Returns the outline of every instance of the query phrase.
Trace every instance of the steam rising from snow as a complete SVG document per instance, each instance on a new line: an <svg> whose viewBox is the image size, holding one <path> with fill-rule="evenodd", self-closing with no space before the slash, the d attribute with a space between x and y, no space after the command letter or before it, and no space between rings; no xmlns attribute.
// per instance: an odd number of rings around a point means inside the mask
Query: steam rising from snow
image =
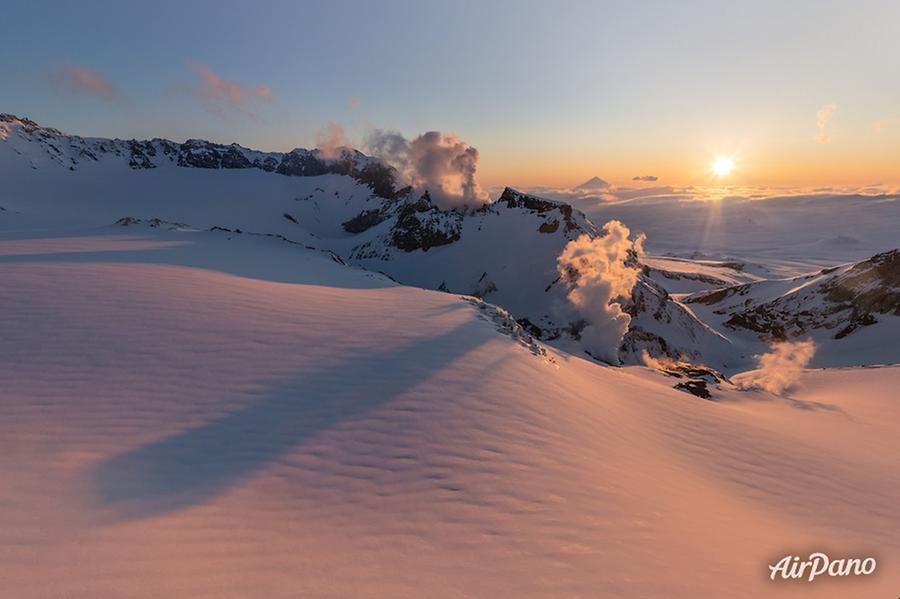
<svg viewBox="0 0 900 599"><path fill-rule="evenodd" d="M479 158L478 150L464 142L454 134L429 131L409 141L399 133L376 129L366 139L366 148L368 152L390 164L399 171L409 184L418 190L427 190L435 201L447 208L481 204L488 201L488 196L477 184L475 175Z"/></svg>
<svg viewBox="0 0 900 599"><path fill-rule="evenodd" d="M327 160L333 159L338 157L340 148L349 147L352 145L347 138L341 125L332 122L328 124L316 134L316 146L319 150L322 157Z"/></svg>
<svg viewBox="0 0 900 599"><path fill-rule="evenodd" d="M650 355L647 350L643 350L641 356L642 363L650 368L660 371L664 371L677 368L681 366L689 367L692 366L689 362L682 360L676 361L669 357L664 355L657 358Z"/></svg>
<svg viewBox="0 0 900 599"><path fill-rule="evenodd" d="M742 377L739 384L742 389L756 388L763 389L772 393L779 394L790 388L798 379L804 368L810 361L814 355L816 350L814 342L810 340L795 342L784 342L772 345L770 352L759 356L758 370L748 373Z"/></svg>
<svg viewBox="0 0 900 599"><path fill-rule="evenodd" d="M620 222L615 220L605 223L603 236L594 238L584 234L567 244L557 260L557 267L561 277L570 281L572 287L567 296L569 301L588 324L582 332L581 339L585 349L595 357L611 363L618 363L618 347L628 328L630 317L615 300L630 295L639 275L639 269L629 261L630 256L642 253L643 234L633 240L629 238L630 230Z"/></svg>

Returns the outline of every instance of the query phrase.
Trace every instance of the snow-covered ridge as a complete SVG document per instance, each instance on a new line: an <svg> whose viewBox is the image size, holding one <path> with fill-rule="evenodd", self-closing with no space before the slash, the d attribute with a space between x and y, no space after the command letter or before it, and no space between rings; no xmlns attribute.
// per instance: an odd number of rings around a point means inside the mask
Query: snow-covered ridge
<svg viewBox="0 0 900 599"><path fill-rule="evenodd" d="M716 313L727 317L724 323L726 327L748 329L774 339L783 339L801 336L814 329L832 330L834 339L842 339L860 328L877 324L881 315L900 316L900 250L891 250L855 264L825 269L821 272L789 279L746 284L693 295L684 300L688 303L698 303L716 307Z"/></svg>
<svg viewBox="0 0 900 599"><path fill-rule="evenodd" d="M375 209L367 208L341 224L344 230L355 233L348 257L355 264L385 273L406 284L475 296L506 308L531 335L577 351L584 324L580 315L568 309L566 285L560 280L556 260L568 243L583 235L595 239L602 231L580 211L565 203L529 195L507 187L496 201L472 210L441 210L427 197L388 200ZM734 362L734 351L728 340L709 328L646 274L641 274L630 298L624 299L624 309L633 319L619 352L624 363L640 363L645 350L652 356L687 357L697 360L713 355L717 367Z"/></svg>
<svg viewBox="0 0 900 599"><path fill-rule="evenodd" d="M56 129L44 127L29 119L9 114L0 114L0 141L11 143L18 154L29 160L32 168L38 168L45 164L63 167L73 171L87 163L111 160L123 162L130 168L138 170L172 166L209 169L257 169L289 176L315 176L332 173L350 176L370 186L375 193L383 197L390 197L395 193L396 173L391 167L352 148L339 148L333 156L326 156L318 149L297 148L288 152L264 152L247 148L235 143L227 145L191 138L182 144L157 137L151 140L89 138L66 134Z"/></svg>
<svg viewBox="0 0 900 599"><path fill-rule="evenodd" d="M0 173L5 183L2 217L11 223L32 220L38 225L103 227L124 217L189 224L192 228L266 235L322 251L349 264L387 275L402 284L478 297L507 311L531 336L580 355L585 319L568 301L569 283L561 281L556 262L568 244L582 236L597 240L604 233L584 212L568 204L505 188L495 201L475 207L444 209L426 191L398 188L395 170L357 151L345 149L327 160L316 150L268 153L195 139L178 144L167 140L116 140L71 136L26 119L4 114L0 119ZM761 309L770 315L742 314L812 280L786 281L746 257L694 255L680 251L680 256L641 255L642 273L621 306L630 320L615 361L639 364L645 355L692 361L731 373L751 367L769 340L811 331L828 331L827 344L848 347L832 354L830 366L894 361L895 352L881 355L871 331L887 334L900 323L893 309L881 313L838 302L827 303L828 312L821 314L802 301ZM727 296L749 284L760 299L752 306L701 302L697 298ZM876 289L865 300L870 304L892 300ZM600 213L595 218L621 217L634 230L642 230L626 219L637 216ZM851 268L847 265L814 277L835 276ZM830 296L837 297L842 288L835 285ZM852 349L866 344L865 353Z"/></svg>
<svg viewBox="0 0 900 599"><path fill-rule="evenodd" d="M898 588L900 479L898 435L900 367L798 370L788 393L758 388L768 366L744 373L765 345L755 331L726 327L716 304L684 303L682 293L749 282L760 300L805 292L832 281L852 296L838 299L881 310L894 304L897 253L821 272L822 264L777 279L746 255L692 260L693 240L671 257L642 254L634 243L622 264L638 280L621 307L632 318L619 357L649 365L613 369L587 358L578 338L579 313L566 310L568 271L557 264L569 243L610 241L615 233L571 207L507 189L498 201L477 209L443 210L421 191L379 196L371 187L348 175L287 176L260 168L204 167L207 142L188 142L191 167L157 154L155 168L130 168L128 149L82 161L74 171L57 162L37 131L30 141L4 120L0 149L0 288L0 588L16 588L16 599L74 596L97 598L217 597L222 599L367 597L399 599L477 597L548 599L563 597L887 597ZM785 552L832 548L878 556L878 575L859 580L771 583L766 566ZM898 353L898 316L878 313L879 322L834 341L831 330L814 340L833 365L885 363Z"/></svg>

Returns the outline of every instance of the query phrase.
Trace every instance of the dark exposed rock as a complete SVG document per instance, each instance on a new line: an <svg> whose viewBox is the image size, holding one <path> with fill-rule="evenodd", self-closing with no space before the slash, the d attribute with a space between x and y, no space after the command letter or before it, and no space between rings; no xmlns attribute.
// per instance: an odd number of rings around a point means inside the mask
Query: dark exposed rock
<svg viewBox="0 0 900 599"><path fill-rule="evenodd" d="M861 312L900 315L900 250L893 250L875 256L865 261L855 264L852 268L822 287L828 300L837 303L848 303Z"/></svg>
<svg viewBox="0 0 900 599"><path fill-rule="evenodd" d="M671 356L674 352L668 343L664 338L637 325L631 325L622 340L619 349L620 354L624 354L639 355L641 351L648 351L650 355L657 356Z"/></svg>
<svg viewBox="0 0 900 599"><path fill-rule="evenodd" d="M168 221L157 218L145 219L140 219L132 217L122 217L113 224L120 226L131 226L143 224L153 228L157 228L164 227L173 230L185 228L189 226L184 223Z"/></svg>
<svg viewBox="0 0 900 599"><path fill-rule="evenodd" d="M713 291L692 296L684 299L684 303L699 303L709 305L718 303L725 299L734 295L744 295L750 288L750 284L744 284L724 288Z"/></svg>
<svg viewBox="0 0 900 599"><path fill-rule="evenodd" d="M687 392L704 399L711 399L711 394L708 388L706 381L700 380L688 380L676 384L673 388Z"/></svg>
<svg viewBox="0 0 900 599"><path fill-rule="evenodd" d="M504 206L508 208L521 208L539 214L549 214L556 211L565 225L564 231L568 233L581 229L575 219L572 206L568 204L536 197L521 193L507 186L495 203L496 206ZM540 231L546 233L554 232L556 228L549 230L552 225L548 225L548 229Z"/></svg>
<svg viewBox="0 0 900 599"><path fill-rule="evenodd" d="M530 334L539 339L543 338L544 332L541 328L537 326L533 323L527 318L521 318L516 321L522 326L522 328Z"/></svg>
<svg viewBox="0 0 900 599"><path fill-rule="evenodd" d="M498 204L502 203L512 208L518 207L527 209L537 213L543 213L559 209L563 206L571 210L571 206L563 203L543 199L523 194L509 187L506 187L497 201Z"/></svg>
<svg viewBox="0 0 900 599"><path fill-rule="evenodd" d="M307 150L301 149L295 149L284 155L280 163L276 169L277 173L290 176L316 176L328 173L328 169L324 162Z"/></svg>
<svg viewBox="0 0 900 599"><path fill-rule="evenodd" d="M482 298L482 299L491 293L496 292L498 288L495 283L488 278L488 273L484 272L476 283L475 288L468 294L475 297Z"/></svg>
<svg viewBox="0 0 900 599"><path fill-rule="evenodd" d="M356 234L361 233L382 222L387 218L386 213L380 209L375 210L364 210L354 217L342 223L342 228L348 232Z"/></svg>
<svg viewBox="0 0 900 599"><path fill-rule="evenodd" d="M724 324L730 328L751 330L768 339L779 341L805 334L814 329L838 329L833 338L840 339L863 327L878 323L877 314L892 314L900 316L900 251L895 250L874 256L847 269L825 269L819 273L798 278L798 283L821 277L818 282L798 286L797 290L769 300L752 299L751 292L757 284L745 284L693 296L685 301L707 304L724 304L716 313L730 315ZM728 304L726 300L740 296L750 296L741 303Z"/></svg>
<svg viewBox="0 0 900 599"><path fill-rule="evenodd" d="M221 168L222 160L222 153L217 145L204 140L190 139L181 145L177 166L185 166L197 168L216 169Z"/></svg>
<svg viewBox="0 0 900 599"><path fill-rule="evenodd" d="M276 170L279 163L277 159L272 156L267 156L264 160L254 159L253 166L266 172L272 172Z"/></svg>
<svg viewBox="0 0 900 599"><path fill-rule="evenodd" d="M878 323L877 319L869 313L864 313L852 316L850 322L842 329L834 335L834 339L842 339L859 328L864 326L868 326Z"/></svg>
<svg viewBox="0 0 900 599"><path fill-rule="evenodd" d="M236 145L233 145L229 147L222 153L220 162L221 168L234 169L239 169L250 168L253 166L249 159L244 155Z"/></svg>
<svg viewBox="0 0 900 599"><path fill-rule="evenodd" d="M373 162L368 163L361 169L353 175L359 181L369 186L377 196L384 198L390 198L394 197L395 192L394 188L395 184L395 170L391 167L380 162Z"/></svg>
<svg viewBox="0 0 900 599"><path fill-rule="evenodd" d="M133 169L149 169L156 168L155 163L151 159L156 156L156 150L151 142L141 142L136 140L132 140L128 143L130 152L129 167Z"/></svg>
<svg viewBox="0 0 900 599"><path fill-rule="evenodd" d="M404 204L391 231L391 245L406 252L421 250L426 251L433 247L445 245L455 242L460 238L462 214L454 211L446 211L438 209L431 201L430 196L427 191L417 201Z"/></svg>
<svg viewBox="0 0 900 599"><path fill-rule="evenodd" d="M557 231L559 227L559 221L555 219L551 219L546 221L539 226L538 231L541 233L553 233Z"/></svg>

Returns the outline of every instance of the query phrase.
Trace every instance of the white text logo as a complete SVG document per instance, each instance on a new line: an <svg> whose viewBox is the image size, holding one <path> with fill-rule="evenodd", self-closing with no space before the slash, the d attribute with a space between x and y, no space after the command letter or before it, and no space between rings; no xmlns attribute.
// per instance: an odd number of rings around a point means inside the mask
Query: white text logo
<svg viewBox="0 0 900 599"><path fill-rule="evenodd" d="M798 556L785 556L774 565L769 566L771 580L782 579L804 579L811 582L817 577L825 575L835 577L870 575L874 573L876 566L876 560L872 557L831 559L824 553L817 552L809 555L808 560L803 560Z"/></svg>

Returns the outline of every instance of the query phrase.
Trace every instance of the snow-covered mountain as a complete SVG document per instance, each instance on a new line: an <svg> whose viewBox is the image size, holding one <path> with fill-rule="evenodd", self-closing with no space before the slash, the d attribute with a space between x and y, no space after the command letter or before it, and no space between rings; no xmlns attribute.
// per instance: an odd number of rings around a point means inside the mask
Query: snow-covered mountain
<svg viewBox="0 0 900 599"><path fill-rule="evenodd" d="M821 339L840 340L860 332L864 327L885 339L882 359L889 362L900 360L900 352L888 341L897 331L897 318L900 314L900 251L892 250L857 263L828 268L804 276L755 282L696 293L682 299L686 304L700 304L712 309L712 317L729 329L752 331L769 340L778 341L814 335Z"/></svg>
<svg viewBox="0 0 900 599"><path fill-rule="evenodd" d="M16 218L35 216L64 223L94 226L130 218L184 223L188 226L276 236L341 256L346 262L388 275L404 284L474 296L504 308L533 336L578 353L583 317L566 302L569 288L558 272L558 259L568 243L584 235L592 239L602 234L599 225L569 204L540 198L507 187L492 203L455 209L441 208L427 193L405 186L397 171L378 160L346 147L326 157L318 150L297 149L286 153L263 152L193 139L181 144L165 140L114 140L73 136L7 114L0 117L0 171L6 184L6 195L0 202ZM840 331L823 342L832 345L876 318L870 309L812 317L807 302L782 300L771 306L774 296L740 307L707 307L715 297L727 298L745 288L786 290L796 285L744 260L644 255L637 259L642 270L629 297L622 298L622 308L631 318L618 352L622 363L641 363L644 354L694 362L733 372L749 366L778 329L790 321L819 318L824 326L846 320ZM828 364L847 365L866 363L872 355L843 351ZM893 330L896 317L890 309L882 327ZM828 296L834 299L843 287L837 282ZM60 189L71 200L60 203Z"/></svg>
<svg viewBox="0 0 900 599"><path fill-rule="evenodd" d="M558 257L571 241L603 234L599 224L571 206L507 189L493 204L454 211L440 208L428 194L402 189L392 170L377 166L390 189L360 175L371 160L351 152L347 171L313 152L272 154L200 142L133 142L81 139L5 116L0 129L0 564L0 585L22 599L54 597L312 597L619 597L774 596L847 597L847 580L769 582L767 565L786 554L823 550L878 556L878 575L852 581L857 596L890 596L900 580L891 566L900 556L897 420L900 367L797 371L789 396L744 387L764 371L735 373L741 360L766 347L756 331L724 325L730 314L713 312L753 295L762 305L782 296L796 298L801 309L832 299L866 309L878 322L834 339L835 328L820 340L833 364L881 363L897 343L880 335L892 325L897 256L890 254L804 279L781 277L747 259L691 257L688 243L675 256L629 253L627 267L641 270L623 308L632 318L619 355L631 363L644 352L690 357L616 369L586 357L579 342ZM279 174L291 154L316 166ZM696 300L720 289L728 296L708 304ZM798 290L806 283L825 290L807 297ZM727 363L726 375L696 365Z"/></svg>
<svg viewBox="0 0 900 599"><path fill-rule="evenodd" d="M44 127L29 119L0 113L0 139L6 142L11 150L26 160L31 168L36 169L48 163L55 163L72 171L89 162L117 162L136 170L173 166L209 169L256 169L288 176L317 176L327 174L347 175L371 187L375 193L388 197L394 192L394 170L379 161L350 148L339 148L327 157L319 149L310 150L298 148L286 153L255 151L236 144L224 145L196 139L190 139L181 144L158 138L146 141L80 137L66 134L56 129Z"/></svg>
<svg viewBox="0 0 900 599"><path fill-rule="evenodd" d="M547 340L577 338L578 318L564 316L566 288L558 282L557 259L566 244L582 235L598 236L598 227L568 204L537 198L508 189L493 203L464 210L442 209L432 202L427 192L421 195L401 186L393 169L357 151L343 150L336 159L324 159L318 150L297 149L285 154L257 152L234 144L226 146L195 139L179 144L165 140L129 141L70 136L6 114L0 118L8 147L32 169L85 170L74 175L92 176L89 167L137 170L158 169L157 182L167 180L174 167L185 169L249 169L318 181L308 194L299 195L281 212L260 205L255 216L242 222L233 217L248 208L231 205L225 199L200 216L196 207L207 203L194 197L195 206L152 212L156 198L139 207L133 202L121 217L150 218L286 236L301 243L336 252L355 264L385 273L406 284L476 296L508 309L527 329ZM643 276L626 310L632 315L632 326L623 346L622 359L634 363L644 351L699 358L728 344L650 280ZM318 179L326 175L339 177L330 186ZM217 193L221 184L210 183L207 192ZM183 193L173 187L157 194ZM265 186L258 187L255 195L265 194ZM235 198L234 202L248 203L247 198ZM340 175L351 180L341 184Z"/></svg>

